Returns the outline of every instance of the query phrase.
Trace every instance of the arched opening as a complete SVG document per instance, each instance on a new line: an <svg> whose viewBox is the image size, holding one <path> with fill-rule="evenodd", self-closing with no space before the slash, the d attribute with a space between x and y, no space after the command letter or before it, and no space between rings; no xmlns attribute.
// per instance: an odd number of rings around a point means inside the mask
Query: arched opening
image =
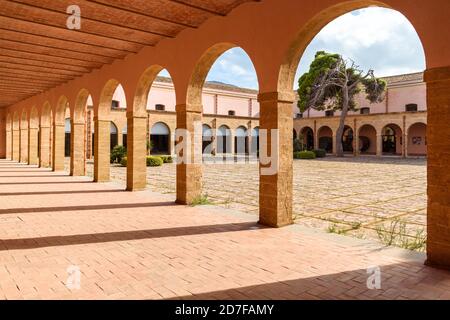
<svg viewBox="0 0 450 320"><path fill-rule="evenodd" d="M345 126L342 138L343 150L348 153L353 152L353 149L354 133L352 128L348 126Z"/></svg>
<svg viewBox="0 0 450 320"><path fill-rule="evenodd" d="M374 155L376 154L376 145L377 133L375 127L369 124L365 124L359 128L359 151L361 154Z"/></svg>
<svg viewBox="0 0 450 320"><path fill-rule="evenodd" d="M70 118L66 118L65 121L65 138L64 153L65 157L69 157L71 156L70 152L71 140L71 122Z"/></svg>
<svg viewBox="0 0 450 320"><path fill-rule="evenodd" d="M239 126L235 131L234 152L235 154L240 155L247 155L249 150L248 149L248 137L247 128L243 126Z"/></svg>
<svg viewBox="0 0 450 320"><path fill-rule="evenodd" d="M127 100L123 88L116 79L110 79L104 86L100 95L98 107L94 109L94 128L93 132L94 148L94 181L99 182L110 181L110 174L111 150L118 142L117 133L117 127L111 125L111 109L126 109L127 105ZM110 131L114 129L114 133Z"/></svg>
<svg viewBox="0 0 450 320"><path fill-rule="evenodd" d="M408 139L407 144L407 156L427 156L427 138L426 134L427 130L427 124L420 122L419 123L415 123L410 126L408 130L408 136L407 134Z"/></svg>
<svg viewBox="0 0 450 320"><path fill-rule="evenodd" d="M318 137L319 149L323 149L324 150L328 153L332 153L333 151L333 132L331 128L327 126L324 126L318 129Z"/></svg>
<svg viewBox="0 0 450 320"><path fill-rule="evenodd" d="M110 125L110 150L111 152L114 148L114 147L118 145L118 130L116 125L111 120Z"/></svg>
<svg viewBox="0 0 450 320"><path fill-rule="evenodd" d="M298 137L297 133L295 129L293 129L293 140L297 139Z"/></svg>
<svg viewBox="0 0 450 320"><path fill-rule="evenodd" d="M383 154L388 155L402 155L402 147L403 143L402 138L402 131L399 125L395 124L390 124L385 126L382 130L382 150Z"/></svg>
<svg viewBox="0 0 450 320"><path fill-rule="evenodd" d="M156 155L170 155L170 130L166 123L161 122L157 122L152 126L150 136L151 154Z"/></svg>
<svg viewBox="0 0 450 320"><path fill-rule="evenodd" d="M314 132L312 128L309 127L305 127L301 129L299 138L301 143L304 147L304 149L309 150L315 149L314 148Z"/></svg>
<svg viewBox="0 0 450 320"><path fill-rule="evenodd" d="M232 152L231 144L232 142L232 136L231 131L229 127L225 125L223 125L218 128L217 133L217 153L220 154L227 154Z"/></svg>
<svg viewBox="0 0 450 320"><path fill-rule="evenodd" d="M213 155L214 150L212 145L213 141L213 134L212 130L210 126L206 124L202 124L202 154L205 155L209 155L209 156Z"/></svg>

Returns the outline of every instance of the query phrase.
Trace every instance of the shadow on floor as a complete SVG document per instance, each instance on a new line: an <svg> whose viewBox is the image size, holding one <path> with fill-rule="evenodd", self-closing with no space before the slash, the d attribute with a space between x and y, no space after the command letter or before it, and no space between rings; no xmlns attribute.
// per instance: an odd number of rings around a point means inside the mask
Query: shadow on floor
<svg viewBox="0 0 450 320"><path fill-rule="evenodd" d="M210 234L241 231L252 230L257 226L257 222L248 222L244 223L236 223L212 225L207 225L169 228L112 232L88 234L41 237L34 238L0 239L0 251L11 250L32 249L45 247L73 245L111 242L161 238L170 237L175 237L206 234Z"/></svg>
<svg viewBox="0 0 450 320"><path fill-rule="evenodd" d="M367 283L369 276L366 269L360 269L331 274L327 274L297 279L274 282L257 285L237 287L231 289L200 293L173 298L169 300L179 299L188 300L257 300L277 299L282 300L337 300L404 299L448 299L450 287L448 280L450 276L450 272L431 268L418 263L404 263L399 263L381 266L381 289L369 289ZM321 306L318 305L319 311Z"/></svg>
<svg viewBox="0 0 450 320"><path fill-rule="evenodd" d="M87 194L104 193L108 193L125 192L124 190L118 189L115 189L111 190L85 190L63 191L53 191L31 192L12 192L0 193L0 196L24 196L43 195L47 195L68 194Z"/></svg>
<svg viewBox="0 0 450 320"><path fill-rule="evenodd" d="M22 208L0 209L0 215L5 214L35 213L42 212L53 212L76 211L103 210L118 209L143 208L158 207L172 206L176 206L175 202L166 201L164 202L134 203L107 204L97 205L89 205L71 206L49 207ZM117 191L126 192L121 190Z"/></svg>
<svg viewBox="0 0 450 320"><path fill-rule="evenodd" d="M90 184L94 182L90 181L56 181L52 182L48 181L49 182L0 182L0 185L33 185L52 184L84 184L88 183Z"/></svg>

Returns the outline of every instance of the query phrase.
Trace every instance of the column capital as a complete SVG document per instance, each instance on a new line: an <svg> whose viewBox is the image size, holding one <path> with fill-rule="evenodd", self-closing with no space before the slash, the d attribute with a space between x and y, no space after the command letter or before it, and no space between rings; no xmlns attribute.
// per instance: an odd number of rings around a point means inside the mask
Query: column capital
<svg viewBox="0 0 450 320"><path fill-rule="evenodd" d="M198 113L202 113L203 109L203 107L202 105L186 104L177 104L176 107L176 112L183 112Z"/></svg>
<svg viewBox="0 0 450 320"><path fill-rule="evenodd" d="M145 113L139 112L127 111L126 114L126 118L129 119L147 119L147 114Z"/></svg>
<svg viewBox="0 0 450 320"><path fill-rule="evenodd" d="M294 92L267 92L263 93L259 93L258 96L258 101L259 103L266 102L274 102L289 103L293 103L295 100L295 96Z"/></svg>
<svg viewBox="0 0 450 320"><path fill-rule="evenodd" d="M424 75L424 81L428 83L433 82L446 81L450 80L450 66L445 66L447 67L441 67L433 68L425 70Z"/></svg>

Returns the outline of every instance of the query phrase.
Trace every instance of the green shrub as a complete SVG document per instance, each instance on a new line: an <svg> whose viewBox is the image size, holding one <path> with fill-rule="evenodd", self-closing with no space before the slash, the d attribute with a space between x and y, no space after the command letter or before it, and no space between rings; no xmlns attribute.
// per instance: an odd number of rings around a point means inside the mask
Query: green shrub
<svg viewBox="0 0 450 320"><path fill-rule="evenodd" d="M173 163L173 159L172 156L168 155L162 155L164 156L159 156L163 161L163 163Z"/></svg>
<svg viewBox="0 0 450 320"><path fill-rule="evenodd" d="M304 150L304 147L301 141L299 141L301 140L297 138L293 140L293 151L295 152L299 152Z"/></svg>
<svg viewBox="0 0 450 320"><path fill-rule="evenodd" d="M113 163L121 163L122 158L126 156L127 152L126 148L125 147L121 145L117 145L112 149L110 157L110 162Z"/></svg>
<svg viewBox="0 0 450 320"><path fill-rule="evenodd" d="M314 155L315 153L316 158L322 158L326 157L326 150L322 149L315 149L314 151L313 149Z"/></svg>
<svg viewBox="0 0 450 320"><path fill-rule="evenodd" d="M127 157L123 157L120 163L122 166L126 167L127 165Z"/></svg>
<svg viewBox="0 0 450 320"><path fill-rule="evenodd" d="M316 157L315 153L311 151L302 151L298 152L294 152L294 158L297 159L315 159Z"/></svg>
<svg viewBox="0 0 450 320"><path fill-rule="evenodd" d="M157 166L161 166L163 163L163 161L161 157L155 156L147 156L146 161L147 166L155 167Z"/></svg>

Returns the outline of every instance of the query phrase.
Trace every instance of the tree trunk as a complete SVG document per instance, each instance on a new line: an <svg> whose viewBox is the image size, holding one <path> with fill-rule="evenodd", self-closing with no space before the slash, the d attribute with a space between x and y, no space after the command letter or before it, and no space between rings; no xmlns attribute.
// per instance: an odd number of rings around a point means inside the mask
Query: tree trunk
<svg viewBox="0 0 450 320"><path fill-rule="evenodd" d="M341 112L339 126L336 133L336 156L339 157L343 157L344 155L343 145L342 142L345 125L345 120L348 113L349 102L348 91L348 87L344 86L342 90L343 94L343 99L342 110Z"/></svg>

